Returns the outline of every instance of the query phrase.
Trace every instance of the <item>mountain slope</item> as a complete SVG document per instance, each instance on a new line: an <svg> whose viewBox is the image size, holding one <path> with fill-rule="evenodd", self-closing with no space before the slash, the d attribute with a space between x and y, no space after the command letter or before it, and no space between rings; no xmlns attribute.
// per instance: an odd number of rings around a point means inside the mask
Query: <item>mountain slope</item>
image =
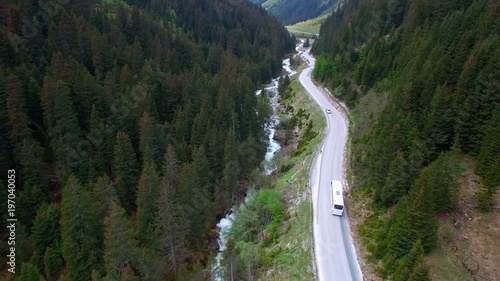
<svg viewBox="0 0 500 281"><path fill-rule="evenodd" d="M314 76L331 88L336 96L345 101L356 112L364 112L353 134L353 167L356 180L362 183L371 195L377 213L369 219L376 221L362 229L374 257L383 261L383 276L391 275L396 280L408 280L410 274L428 276L428 270L423 262L423 253L434 251L437 241L438 215L456 210L458 202L458 178L462 169L459 163L461 154L471 155L477 162L476 173L482 177L481 186L477 191L477 205L485 211L491 208L500 183L500 170L499 129L500 93L500 19L500 3L491 0L435 1L411 1L360 0L347 2L345 6L332 14L322 25L319 38L312 48L317 57ZM389 207L390 217L380 221Z"/></svg>
<svg viewBox="0 0 500 281"><path fill-rule="evenodd" d="M265 123L268 117L268 101L255 95L255 90L281 71L281 57L295 46L286 29L262 9L243 0L119 0L103 1L85 0L81 1L3 1L0 6L0 167L5 171L15 169L16 189L16 274L13 280L37 279L62 280L187 280L191 274L203 279L209 279L201 269L215 249L210 246L215 240L213 229L217 216L233 203L247 187L240 185L259 164L266 151ZM7 243L2 243L2 263L6 266ZM0 186L7 187L5 172L0 178ZM6 227L2 227L1 240L7 239ZM7 188L1 188L1 194L7 196ZM6 220L2 212L2 226Z"/></svg>
<svg viewBox="0 0 500 281"><path fill-rule="evenodd" d="M288 25L314 18L319 16L326 12L330 11L332 7L340 1L336 0L269 0L265 1L259 0L249 0L256 4L261 5L271 14L277 17L279 21L286 25Z"/></svg>

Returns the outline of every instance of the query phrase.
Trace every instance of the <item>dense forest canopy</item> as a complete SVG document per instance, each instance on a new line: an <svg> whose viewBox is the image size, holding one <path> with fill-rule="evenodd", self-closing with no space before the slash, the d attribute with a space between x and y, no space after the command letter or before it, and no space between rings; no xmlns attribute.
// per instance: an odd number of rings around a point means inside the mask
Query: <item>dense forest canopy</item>
<svg viewBox="0 0 500 281"><path fill-rule="evenodd" d="M421 253L432 251L436 242L436 213L451 210L456 206L456 155L460 152L474 156L477 161L477 173L483 177L483 190L478 194L479 206L484 209L490 208L500 184L500 41L500 2L493 0L428 1L424 0L351 0L326 20L321 28L320 36L312 48L317 57L314 76L328 85L338 98L345 100L350 107L356 108L361 101L371 100L371 105L363 105L371 109L373 122L368 129L356 128L354 132L354 155L353 164L357 180L371 186L375 203L383 208L395 206L393 214L382 232L369 246L376 257L384 260L384 274L392 274L394 280L424 280L428 273L422 263Z"/></svg>
<svg viewBox="0 0 500 281"><path fill-rule="evenodd" d="M26 277L41 276L48 280L145 280L173 279L206 263L216 215L232 204L242 191L242 183L259 164L266 150L265 124L269 114L268 100L253 93L258 87L280 72L282 55L293 48L294 41L280 24L262 9L243 0L139 0L19 1L13 0L0 3L0 170L15 169L17 177L16 203L17 229L16 277L21 280ZM4 172L0 181L3 198L7 198ZM1 263L5 265L6 243L2 243ZM7 208L3 199L1 209ZM6 220L2 217L2 230Z"/></svg>

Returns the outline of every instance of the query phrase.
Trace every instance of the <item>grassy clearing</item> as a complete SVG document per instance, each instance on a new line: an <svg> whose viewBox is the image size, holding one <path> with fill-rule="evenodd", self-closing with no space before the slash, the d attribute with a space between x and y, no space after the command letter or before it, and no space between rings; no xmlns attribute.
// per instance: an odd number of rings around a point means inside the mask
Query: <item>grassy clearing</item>
<svg viewBox="0 0 500 281"><path fill-rule="evenodd" d="M299 34L302 33L308 34L315 35L319 34L320 27L321 25L330 13L326 13L316 18L307 20L307 21L300 22L293 25L286 26L286 27L290 32Z"/></svg>

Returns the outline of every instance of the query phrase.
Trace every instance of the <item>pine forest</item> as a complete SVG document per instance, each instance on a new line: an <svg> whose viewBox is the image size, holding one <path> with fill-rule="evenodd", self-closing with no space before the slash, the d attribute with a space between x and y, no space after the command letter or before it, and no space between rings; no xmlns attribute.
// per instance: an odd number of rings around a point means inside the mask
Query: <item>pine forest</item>
<svg viewBox="0 0 500 281"><path fill-rule="evenodd" d="M12 280L162 280L184 279L201 274L209 256L213 254L214 228L217 215L241 198L249 175L259 166L268 144L264 126L269 116L269 101L256 95L254 91L280 73L282 55L294 48L294 40L282 26L262 9L243 0L13 0L0 2L0 167L2 171L15 169L17 184L16 273ZM2 198L7 198L7 175L2 172L0 183ZM8 245L2 243L0 263L5 267ZM2 237L6 237L6 213L2 211ZM2 210L7 209L7 201L2 199Z"/></svg>

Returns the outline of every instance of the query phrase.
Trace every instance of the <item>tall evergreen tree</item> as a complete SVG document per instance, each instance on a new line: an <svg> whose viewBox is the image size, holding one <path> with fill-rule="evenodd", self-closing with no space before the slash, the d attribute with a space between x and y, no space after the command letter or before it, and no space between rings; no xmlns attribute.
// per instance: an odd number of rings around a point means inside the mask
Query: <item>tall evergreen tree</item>
<svg viewBox="0 0 500 281"><path fill-rule="evenodd" d="M58 174L62 179L66 179L70 173L78 171L82 160L82 155L87 155L88 151L86 146L82 144L82 133L78 123L77 117L73 107L73 103L70 94L70 90L67 84L60 80L57 80L51 77L47 77L44 82L44 86L42 92L42 103L44 111L44 117L47 128L51 146L57 166Z"/></svg>
<svg viewBox="0 0 500 281"><path fill-rule="evenodd" d="M135 189L138 178L138 163L135 151L128 135L119 131L116 137L116 142L114 150L114 163L116 171L116 175L117 179L114 186L116 194L121 204L126 210L130 210L134 203L136 196Z"/></svg>
<svg viewBox="0 0 500 281"><path fill-rule="evenodd" d="M155 120L147 113L144 113L140 121L139 127L140 129L140 152L144 155L148 147L151 151L155 165L162 165L162 157L164 153L164 141L161 127L155 124Z"/></svg>
<svg viewBox="0 0 500 281"><path fill-rule="evenodd" d="M433 195L431 190L426 186L425 181L418 180L411 188L409 195L400 200L394 212L388 232L386 240L387 246L387 257L398 259L408 253L415 242L420 239L424 249L427 253L436 246L437 240L437 222L435 216L435 212L431 205Z"/></svg>
<svg viewBox="0 0 500 281"><path fill-rule="evenodd" d="M103 246L103 236L102 229L99 228L99 219L96 215L88 194L85 191L75 176L70 176L66 184L63 189L61 211L61 225L62 251L64 259L66 263L66 277L72 280L89 280L93 269L99 270L102 266Z"/></svg>
<svg viewBox="0 0 500 281"><path fill-rule="evenodd" d="M430 271L428 267L423 260L421 262L416 265L415 266L412 271L407 280L410 281L430 281L431 279L430 275Z"/></svg>
<svg viewBox="0 0 500 281"><path fill-rule="evenodd" d="M207 219L211 213L209 208L208 193L207 186L199 183L203 182L200 178L194 165L191 163L189 164L184 164L180 171L179 182L179 198L188 222L190 223L189 228L191 232L189 239L189 245L192 250L198 250L203 247L204 235L207 225Z"/></svg>
<svg viewBox="0 0 500 281"><path fill-rule="evenodd" d="M178 183L180 168L179 166L180 164L177 158L176 154L172 145L168 145L164 156L164 162L162 170L162 181L166 181L173 186L176 186Z"/></svg>
<svg viewBox="0 0 500 281"><path fill-rule="evenodd" d="M30 121L26 109L26 104L22 86L16 75L10 74L7 78L5 90L6 94L6 102L10 128L10 138L12 143L18 151L24 139L31 137L32 131L30 127Z"/></svg>
<svg viewBox="0 0 500 281"><path fill-rule="evenodd" d="M156 170L156 167L152 158L152 154L148 147L146 147L146 154L144 158L145 163L139 182L137 193L137 234L142 245L148 245L151 239L151 236L154 235L153 230L153 223L158 211L158 206L160 179Z"/></svg>
<svg viewBox="0 0 500 281"><path fill-rule="evenodd" d="M62 268L62 264L63 262L61 256L60 249L57 249L49 247L45 251L44 261L45 275L46 276L48 281L54 281L58 280L58 275Z"/></svg>
<svg viewBox="0 0 500 281"><path fill-rule="evenodd" d="M43 147L36 141L31 138L27 138L22 141L19 152L19 158L22 168L23 182L27 185L35 185L39 186L41 190L45 195L42 199L47 201L48 195L48 183L45 175L47 167L46 163L43 161L44 151Z"/></svg>
<svg viewBox="0 0 500 281"><path fill-rule="evenodd" d="M417 240L413 245L409 253L399 260L398 265L395 272L393 276L393 281L405 281L410 279L410 275L414 274L420 276L422 271L425 266L424 256L424 252L421 241ZM418 280L429 280L427 279L415 279Z"/></svg>
<svg viewBox="0 0 500 281"><path fill-rule="evenodd" d="M113 131L108 124L107 125L104 121L100 116L99 112L96 106L93 106L91 112L89 124L90 124L89 133L87 136L87 140L91 143L92 147L92 154L88 156L92 159L91 164L96 172L96 176L101 176L104 174L109 172L110 165L113 160L113 144L114 146Z"/></svg>
<svg viewBox="0 0 500 281"><path fill-rule="evenodd" d="M384 185L381 190L381 198L385 204L389 206L396 203L400 198L406 194L410 180L409 175L406 174L408 169L408 164L406 161L402 152L399 152L391 163L387 177Z"/></svg>
<svg viewBox="0 0 500 281"><path fill-rule="evenodd" d="M18 274L20 274L14 278L14 280L23 281L36 281L43 280L43 278L38 268L34 265L30 263L24 263L23 265L22 263L22 268Z"/></svg>
<svg viewBox="0 0 500 281"><path fill-rule="evenodd" d="M60 218L61 216L58 205L52 204L48 205L44 204L39 209L36 217L33 224L32 231L32 236L35 252L36 264L40 269L44 269L44 259L46 250L51 247L54 248L59 244L61 240L60 231Z"/></svg>
<svg viewBox="0 0 500 281"><path fill-rule="evenodd" d="M37 210L42 203L47 201L47 195L46 191L42 190L38 185L34 185L29 182L23 185L23 191L19 195L16 203L18 204L17 212L16 214L20 222L30 228L36 215Z"/></svg>
<svg viewBox="0 0 500 281"><path fill-rule="evenodd" d="M484 187L478 195L478 203L482 211L491 211L494 204L495 195L499 188L500 184L500 176L498 172L500 169L500 148L499 150L500 142L500 114L498 108L494 113L492 118L487 126L485 126L478 157L478 163L475 171L484 178Z"/></svg>
<svg viewBox="0 0 500 281"><path fill-rule="evenodd" d="M112 201L109 210L109 214L104 220L104 261L106 272L106 279L111 280L120 280L123 271L127 265L133 265L137 263L137 257L138 255L136 242L133 237L132 225L126 216L125 210L114 201Z"/></svg>
<svg viewBox="0 0 500 281"><path fill-rule="evenodd" d="M185 260L189 254L187 243L187 239L189 231L189 224L181 206L176 198L173 186L171 185L170 180L164 176L161 185L161 192L159 200L159 206L157 215L155 219L155 230L160 240L160 246L161 252L166 258L168 262L168 268L176 274L179 268L179 267Z"/></svg>
<svg viewBox="0 0 500 281"><path fill-rule="evenodd" d="M107 177L99 177L95 184L93 186L91 193L91 197L94 209L98 217L103 218L108 214L109 207L112 201L117 199L117 197L114 188L113 190L113 185Z"/></svg>

